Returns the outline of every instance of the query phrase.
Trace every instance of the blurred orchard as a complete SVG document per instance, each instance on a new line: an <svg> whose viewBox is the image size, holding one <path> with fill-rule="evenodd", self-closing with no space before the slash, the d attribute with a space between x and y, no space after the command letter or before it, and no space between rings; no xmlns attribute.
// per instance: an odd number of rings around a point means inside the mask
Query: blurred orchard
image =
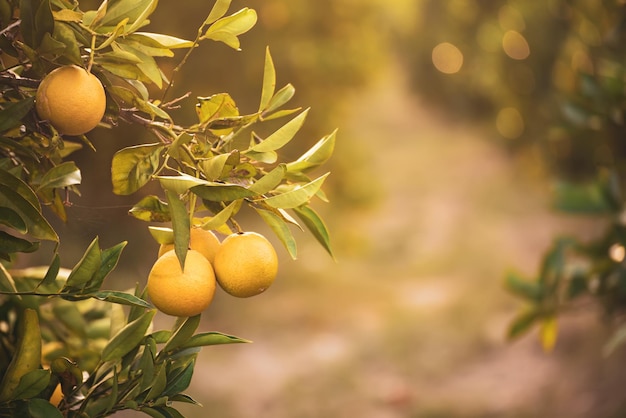
<svg viewBox="0 0 626 418"><path fill-rule="evenodd" d="M620 328L626 305L625 230L623 214L624 146L626 5L623 1L418 0L234 0L234 8L256 8L259 19L255 29L241 36L241 51L203 43L182 70L170 96L179 97L189 91L206 96L228 90L243 112L256 110L266 45L270 45L280 86L290 82L296 87L295 105L312 107L299 142L282 150L287 160L296 158L324 134L340 128L326 189L331 204L315 204L329 226L336 262L308 235L299 236L298 260L293 261L279 243L280 272L272 289L250 301L234 300L218 292L201 326L252 340L253 344L207 348L200 353L190 392L204 407L181 407L186 416L231 418L353 417L580 417L609 418L626 415L625 328ZM76 153L83 175L82 193L67 210L70 223L54 225L65 236L64 259L76 261L96 234L104 245L114 245L121 231L135 230L111 279L112 286L125 290L146 277L159 247L127 212L138 197L115 196L109 190L111 154L122 146L149 141L145 129L130 127L116 131L97 129L89 135L99 152L96 160L87 148ZM204 1L162 2L147 27L191 40L208 9ZM266 227L253 218L240 221L245 228L263 231Z"/></svg>

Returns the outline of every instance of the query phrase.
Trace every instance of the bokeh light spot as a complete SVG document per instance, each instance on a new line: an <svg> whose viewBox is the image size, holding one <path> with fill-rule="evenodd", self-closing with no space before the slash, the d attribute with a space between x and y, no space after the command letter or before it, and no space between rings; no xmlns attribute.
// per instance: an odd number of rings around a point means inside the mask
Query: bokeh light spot
<svg viewBox="0 0 626 418"><path fill-rule="evenodd" d="M432 52L432 61L437 70L446 74L453 74L459 72L463 64L463 54L456 46L448 42L444 42L437 45Z"/></svg>
<svg viewBox="0 0 626 418"><path fill-rule="evenodd" d="M504 35L502 41L502 46L505 52L510 58L518 60L523 60L527 58L530 54L530 48L528 43L524 36L517 31L509 30Z"/></svg>
<svg viewBox="0 0 626 418"><path fill-rule="evenodd" d="M496 127L499 133L504 137L508 139L515 139L521 136L524 132L525 126L523 118L520 112L515 107L508 107L500 110L496 119Z"/></svg>

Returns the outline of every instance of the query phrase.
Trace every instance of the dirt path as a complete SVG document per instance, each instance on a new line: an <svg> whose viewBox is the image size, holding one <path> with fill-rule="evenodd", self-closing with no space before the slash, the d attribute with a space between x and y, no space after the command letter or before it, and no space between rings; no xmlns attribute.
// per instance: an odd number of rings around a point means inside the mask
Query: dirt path
<svg viewBox="0 0 626 418"><path fill-rule="evenodd" d="M532 336L511 344L503 340L508 322L519 306L502 288L503 274L512 267L532 275L544 249L557 233L574 229L574 220L558 219L547 211L546 190L515 172L503 151L487 141L478 130L456 125L434 116L408 96L400 73L391 75L395 83L373 89L355 100L353 120L340 133L350 141L339 153L361 142L370 158L372 192L380 195L380 203L366 209L346 209L329 215L340 262L334 264L313 242L301 237L300 261L284 260L281 276L270 292L258 298L238 301L218 293L212 314L205 317L207 327L251 339L255 344L204 349L199 358L199 366L189 391L205 408L182 407L188 417L252 418L349 417L375 418L416 417L597 417L599 399L592 389L625 382L618 373L599 357L598 331L581 331L594 320L583 314L568 320L555 354L547 357Z"/></svg>

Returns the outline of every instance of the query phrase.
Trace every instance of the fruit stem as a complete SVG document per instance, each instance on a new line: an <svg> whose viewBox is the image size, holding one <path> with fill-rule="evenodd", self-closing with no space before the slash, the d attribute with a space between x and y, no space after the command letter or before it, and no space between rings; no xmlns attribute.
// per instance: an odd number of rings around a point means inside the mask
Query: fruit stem
<svg viewBox="0 0 626 418"><path fill-rule="evenodd" d="M96 35L92 34L91 40L90 51L89 59L87 68L87 72L91 73L91 69L93 64L95 55L95 51Z"/></svg>

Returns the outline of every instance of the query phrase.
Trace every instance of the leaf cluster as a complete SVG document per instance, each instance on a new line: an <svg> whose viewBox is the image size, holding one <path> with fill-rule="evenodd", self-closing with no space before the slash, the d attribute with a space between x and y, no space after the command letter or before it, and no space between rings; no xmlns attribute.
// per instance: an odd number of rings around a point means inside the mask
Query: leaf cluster
<svg viewBox="0 0 626 418"><path fill-rule="evenodd" d="M103 249L96 236L72 269L63 268L59 254L60 238L42 209L48 206L62 221L68 221L66 209L82 180L80 169L71 159L72 153L84 147L96 150L86 135L71 137L61 135L47 121L39 119L34 109L35 93L40 80L50 71L63 65L78 65L95 74L105 87L107 104L102 127L115 128L122 122L142 126L152 134L154 141L119 149L111 164L113 193L124 195L135 193L152 181L161 186L162 194L143 196L129 214L149 223L150 232L159 243L174 243L179 260L184 265L192 225L228 234L242 229L234 219L244 205L251 207L273 230L293 258L298 254L292 228L307 229L332 256L329 232L321 216L309 205L314 197L327 202L322 186L329 174L314 174L333 154L336 132L323 137L294 161L282 161L280 150L296 138L310 110L286 107L296 92L290 83L277 89L276 74L269 47L266 51L259 108L253 112L242 114L228 92L198 97L190 108L198 120L188 127L176 123L169 113L187 100L187 96L165 101L175 77L201 41L218 41L238 51L241 36L256 24L256 12L248 7L228 15L231 0L216 0L193 41L144 30L157 6L158 0L103 0L97 10L81 10L78 0L0 0L0 259L0 355L0 370L5 371L25 354L23 337L17 330L26 310L36 312L37 321L29 328L43 340L41 368L23 370L7 398L0 402L0 416L101 417L129 408L156 417L181 417L172 402L197 403L184 392L190 383L197 354L203 346L248 342L219 332L199 332L200 317L179 318L172 330L153 330L155 311L140 288L125 291L103 290L105 280L117 265L127 242ZM54 243L54 253L49 266L10 269L18 254L39 251L42 240ZM160 59L174 58L178 51L185 53L169 78L160 68ZM56 386L60 385L65 398L58 408L47 402Z"/></svg>

